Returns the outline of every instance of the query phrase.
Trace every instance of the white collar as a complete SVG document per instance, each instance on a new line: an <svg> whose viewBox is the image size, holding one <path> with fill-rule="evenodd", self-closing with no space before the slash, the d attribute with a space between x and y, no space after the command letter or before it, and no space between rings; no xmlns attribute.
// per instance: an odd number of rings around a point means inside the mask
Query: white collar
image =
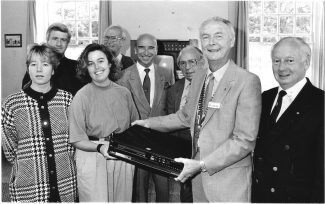
<svg viewBox="0 0 325 204"><path fill-rule="evenodd" d="M215 78L215 80L220 81L220 80L223 76L225 72L229 66L230 62L230 61L229 59L225 65L224 65L219 69L213 72L213 74ZM212 73L210 69L208 67L207 76L211 73Z"/></svg>
<svg viewBox="0 0 325 204"><path fill-rule="evenodd" d="M149 67L145 67L138 62L137 61L137 65L138 69L141 69L143 71L148 68L149 68L152 73L152 70L154 70L154 67L153 62Z"/></svg>
<svg viewBox="0 0 325 204"><path fill-rule="evenodd" d="M294 99L298 94L307 82L306 78L304 78L298 82L293 86L285 90L283 89L279 86L278 91L278 93L282 90L286 91L288 97L292 98Z"/></svg>
<svg viewBox="0 0 325 204"><path fill-rule="evenodd" d="M122 58L122 54L120 52L117 57L114 58L118 59L120 62Z"/></svg>

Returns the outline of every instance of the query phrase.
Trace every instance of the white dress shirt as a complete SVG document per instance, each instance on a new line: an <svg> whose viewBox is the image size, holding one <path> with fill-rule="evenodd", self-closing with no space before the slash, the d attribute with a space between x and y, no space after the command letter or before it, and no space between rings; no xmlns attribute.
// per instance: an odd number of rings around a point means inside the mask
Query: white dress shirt
<svg viewBox="0 0 325 204"><path fill-rule="evenodd" d="M153 103L155 91L155 71L154 66L153 64L148 67L150 70L148 76L149 74L150 82L150 106L151 108ZM137 62L137 67L141 81L142 86L143 84L143 83L146 73L144 70L147 68L143 66Z"/></svg>
<svg viewBox="0 0 325 204"><path fill-rule="evenodd" d="M271 114L274 107L276 103L278 96L279 92L282 90L286 91L287 94L282 98L282 103L280 111L276 119L277 122L278 120L281 116L294 100L304 86L307 82L306 78L304 78L298 82L293 86L290 88L286 90L285 90L280 87L278 89L278 93L273 103L272 109L270 113Z"/></svg>
<svg viewBox="0 0 325 204"><path fill-rule="evenodd" d="M214 83L212 93L212 99L216 91L220 81L222 78L225 72L229 66L230 61L228 59L228 62L222 67L214 72L213 73L214 79ZM212 73L210 69L208 69L207 74L208 77L210 73ZM205 84L206 82L205 86L207 86L208 82L206 80Z"/></svg>

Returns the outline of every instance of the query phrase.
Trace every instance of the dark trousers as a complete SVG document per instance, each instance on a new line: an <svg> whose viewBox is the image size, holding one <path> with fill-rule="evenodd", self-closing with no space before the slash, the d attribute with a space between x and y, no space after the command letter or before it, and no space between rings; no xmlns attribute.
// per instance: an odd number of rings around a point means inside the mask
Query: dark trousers
<svg viewBox="0 0 325 204"><path fill-rule="evenodd" d="M150 174L152 176L155 187L156 197L156 202L169 202L169 186L168 177L162 176L158 174L153 173L138 167L136 167L135 174L133 193L133 202L148 202L148 196L149 178Z"/></svg>
<svg viewBox="0 0 325 204"><path fill-rule="evenodd" d="M187 203L191 203L193 202L192 185L191 180L187 180L186 182L182 183L181 182L180 197L180 201L183 202Z"/></svg>

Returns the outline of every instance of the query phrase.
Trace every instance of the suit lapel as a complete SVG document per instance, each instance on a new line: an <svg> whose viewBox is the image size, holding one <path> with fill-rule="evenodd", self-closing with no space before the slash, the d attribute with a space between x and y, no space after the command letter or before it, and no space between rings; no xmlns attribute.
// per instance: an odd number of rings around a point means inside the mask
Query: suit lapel
<svg viewBox="0 0 325 204"><path fill-rule="evenodd" d="M176 89L175 93L176 92L173 97L175 97L174 104L174 111L176 112L179 108L181 102L182 96L184 90L185 82L185 78L181 79L179 83L177 85Z"/></svg>
<svg viewBox="0 0 325 204"><path fill-rule="evenodd" d="M146 98L144 93L140 78L136 64L135 64L130 74L130 81L131 87L133 91L132 91L134 94L138 99L141 103L143 105L144 109L150 112L150 107L149 103Z"/></svg>
<svg viewBox="0 0 325 204"><path fill-rule="evenodd" d="M152 109L156 109L158 106L160 102L161 96L164 90L164 83L165 81L163 76L160 72L156 65L157 64L154 64L155 74L155 85L154 98L152 106ZM143 94L145 97L144 93ZM149 106L149 103L148 104Z"/></svg>
<svg viewBox="0 0 325 204"><path fill-rule="evenodd" d="M232 85L236 78L236 65L232 62L230 62L229 66L225 72L224 75L219 83L213 98L211 102L218 104L220 104L220 107L218 108L208 108L204 121L202 124L202 126L206 126L205 125L209 120L216 110L223 108L223 101L225 97L231 88Z"/></svg>

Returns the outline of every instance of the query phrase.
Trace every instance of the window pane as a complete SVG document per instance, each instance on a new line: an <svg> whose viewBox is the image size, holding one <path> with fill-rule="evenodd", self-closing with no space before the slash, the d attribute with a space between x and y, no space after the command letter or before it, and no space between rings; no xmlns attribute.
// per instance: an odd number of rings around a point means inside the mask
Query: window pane
<svg viewBox="0 0 325 204"><path fill-rule="evenodd" d="M296 12L302 14L311 13L312 9L312 6L310 2L304 1L306 2L296 2Z"/></svg>
<svg viewBox="0 0 325 204"><path fill-rule="evenodd" d="M65 20L71 20L75 19L75 3L63 3L62 5L64 17Z"/></svg>
<svg viewBox="0 0 325 204"><path fill-rule="evenodd" d="M293 16L280 16L280 28L279 30L280 34L293 34Z"/></svg>
<svg viewBox="0 0 325 204"><path fill-rule="evenodd" d="M97 40L92 40L92 43L97 43L98 45L99 41Z"/></svg>
<svg viewBox="0 0 325 204"><path fill-rule="evenodd" d="M296 34L311 34L311 17L307 16L297 16L296 19Z"/></svg>
<svg viewBox="0 0 325 204"><path fill-rule="evenodd" d="M86 2L78 2L76 3L77 13L77 19L85 19L89 18L89 10L88 3Z"/></svg>
<svg viewBox="0 0 325 204"><path fill-rule="evenodd" d="M59 3L51 3L49 9L50 9L49 14L49 18L51 22L60 22L62 19L62 11L61 4Z"/></svg>
<svg viewBox="0 0 325 204"><path fill-rule="evenodd" d="M277 13L277 2L275 1L265 1L264 4L264 12L267 13Z"/></svg>
<svg viewBox="0 0 325 204"><path fill-rule="evenodd" d="M260 42L260 37L258 37L250 36L249 38L249 42Z"/></svg>
<svg viewBox="0 0 325 204"><path fill-rule="evenodd" d="M262 5L260 1L249 1L248 4L249 10L248 8L249 14L260 14L261 12L261 7Z"/></svg>
<svg viewBox="0 0 325 204"><path fill-rule="evenodd" d="M64 21L63 23L67 26L71 33L72 38L76 38L76 28L75 21Z"/></svg>
<svg viewBox="0 0 325 204"><path fill-rule="evenodd" d="M89 32L89 21L80 21L76 24L78 24L78 37L90 37L89 34L90 30Z"/></svg>
<svg viewBox="0 0 325 204"><path fill-rule="evenodd" d="M279 13L281 13L290 14L294 12L294 2L292 1L279 1Z"/></svg>
<svg viewBox="0 0 325 204"><path fill-rule="evenodd" d="M263 30L263 34L276 34L277 32L277 16L266 16L264 17Z"/></svg>
<svg viewBox="0 0 325 204"><path fill-rule="evenodd" d="M269 43L273 43L277 42L277 37L273 36L267 36L263 37L263 42Z"/></svg>
<svg viewBox="0 0 325 204"><path fill-rule="evenodd" d="M92 37L98 37L99 28L98 21L93 21L92 24Z"/></svg>
<svg viewBox="0 0 325 204"><path fill-rule="evenodd" d="M88 40L78 40L78 45L86 45L90 44L90 41Z"/></svg>
<svg viewBox="0 0 325 204"><path fill-rule="evenodd" d="M94 19L98 19L99 17L99 3L97 2L91 2L90 7L91 18Z"/></svg>
<svg viewBox="0 0 325 204"><path fill-rule="evenodd" d="M249 34L260 34L261 30L260 31L261 23L261 17L259 16L250 16L249 19Z"/></svg>

